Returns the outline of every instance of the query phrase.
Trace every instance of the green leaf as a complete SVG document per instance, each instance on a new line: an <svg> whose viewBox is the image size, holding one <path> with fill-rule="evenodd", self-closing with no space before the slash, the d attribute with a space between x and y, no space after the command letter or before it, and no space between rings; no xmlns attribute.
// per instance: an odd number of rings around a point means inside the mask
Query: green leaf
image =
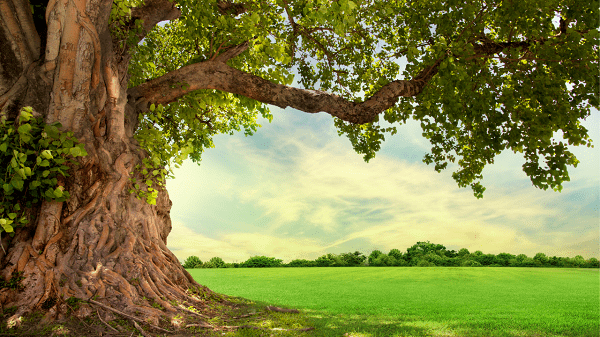
<svg viewBox="0 0 600 337"><path fill-rule="evenodd" d="M78 147L74 147L70 148L70 154L74 157L80 156L81 154L81 149Z"/></svg>
<svg viewBox="0 0 600 337"><path fill-rule="evenodd" d="M6 220L4 219L0 219L0 224L4 230L5 231L8 233L10 233L14 231L13 227L10 224L6 223L2 223L3 220Z"/></svg>
<svg viewBox="0 0 600 337"><path fill-rule="evenodd" d="M20 126L19 125L18 132L22 134L27 133L32 129L32 128L30 124L24 124Z"/></svg>
<svg viewBox="0 0 600 337"><path fill-rule="evenodd" d="M11 181L11 184L14 188L15 189L19 191L22 191L24 183L24 181L16 176L15 175Z"/></svg>
<svg viewBox="0 0 600 337"><path fill-rule="evenodd" d="M52 155L50 150L44 150L41 152L41 156L45 158L46 159L52 159L53 157L53 155Z"/></svg>

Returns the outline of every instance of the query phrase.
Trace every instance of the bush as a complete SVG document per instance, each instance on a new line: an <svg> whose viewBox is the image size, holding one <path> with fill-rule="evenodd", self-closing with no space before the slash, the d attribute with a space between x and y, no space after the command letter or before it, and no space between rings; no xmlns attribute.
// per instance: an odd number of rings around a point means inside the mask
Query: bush
<svg viewBox="0 0 600 337"><path fill-rule="evenodd" d="M536 266L535 261L532 259L534 258L526 257L519 263L519 266L524 267L532 267Z"/></svg>
<svg viewBox="0 0 600 337"><path fill-rule="evenodd" d="M316 266L316 262L314 261L303 259L295 259L284 266L289 267L314 267Z"/></svg>
<svg viewBox="0 0 600 337"><path fill-rule="evenodd" d="M202 266L202 268L226 268L226 263L219 257L214 257L209 260L209 261L204 263Z"/></svg>
<svg viewBox="0 0 600 337"><path fill-rule="evenodd" d="M398 259L396 259L396 261L394 265L395 266L408 266L408 262L402 258Z"/></svg>
<svg viewBox="0 0 600 337"><path fill-rule="evenodd" d="M417 264L418 267L433 267L437 266L435 264L431 262L426 260L427 259L420 259Z"/></svg>
<svg viewBox="0 0 600 337"><path fill-rule="evenodd" d="M259 256L255 256L250 258L246 261L241 264L240 267L251 268L255 268L276 267L280 267L282 266L281 261L282 263L282 260L273 258L274 257Z"/></svg>
<svg viewBox="0 0 600 337"><path fill-rule="evenodd" d="M469 259L462 262L461 265L463 267L480 267L481 265L480 263L474 260Z"/></svg>
<svg viewBox="0 0 600 337"><path fill-rule="evenodd" d="M366 258L361 252L356 251L353 253L341 253L340 258L344 261L345 265L350 266L359 266L364 265Z"/></svg>
<svg viewBox="0 0 600 337"><path fill-rule="evenodd" d="M202 262L199 257L195 256L189 256L184 262L182 266L187 269L196 268L201 268L203 263Z"/></svg>
<svg viewBox="0 0 600 337"><path fill-rule="evenodd" d="M328 255L323 255L316 259L315 262L316 266L321 267L330 267L334 265L335 264L335 260L334 260Z"/></svg>
<svg viewBox="0 0 600 337"><path fill-rule="evenodd" d="M586 261L585 267L590 268L599 268L600 266L600 262L598 259L594 258L591 258Z"/></svg>

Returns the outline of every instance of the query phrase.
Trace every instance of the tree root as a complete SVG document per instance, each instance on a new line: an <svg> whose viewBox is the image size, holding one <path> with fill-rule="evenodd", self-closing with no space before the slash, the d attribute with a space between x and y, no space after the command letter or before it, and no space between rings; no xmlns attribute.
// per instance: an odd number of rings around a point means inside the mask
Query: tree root
<svg viewBox="0 0 600 337"><path fill-rule="evenodd" d="M119 332L119 330L118 330L107 323L101 318L99 313L98 310L96 312L100 321L107 326L107 327L116 332Z"/></svg>
<svg viewBox="0 0 600 337"><path fill-rule="evenodd" d="M136 321L133 321L133 323L136 329L145 337L150 337L139 325Z"/></svg>
<svg viewBox="0 0 600 337"><path fill-rule="evenodd" d="M143 320L127 314L108 306L94 300L90 299L86 301L88 302L97 305L105 309L116 313L120 315L128 318L135 322L134 323L134 324L139 331L142 332L141 328L138 328L137 322L143 323L148 325L154 329L158 330L159 331L168 333L172 333L174 332L159 327L149 323ZM143 332L142 335L146 336Z"/></svg>

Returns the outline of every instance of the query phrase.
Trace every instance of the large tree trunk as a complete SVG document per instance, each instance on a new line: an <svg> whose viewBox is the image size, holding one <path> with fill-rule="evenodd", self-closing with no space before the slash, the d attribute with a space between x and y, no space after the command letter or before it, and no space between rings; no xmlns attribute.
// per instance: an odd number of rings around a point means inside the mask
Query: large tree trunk
<svg viewBox="0 0 600 337"><path fill-rule="evenodd" d="M135 168L145 155L132 137L138 114L126 99L128 51L115 52L108 24L111 2L95 0L50 1L46 12L32 14L27 0L0 0L0 110L13 119L23 106L31 106L49 123L57 121L63 124L63 129L73 131L88 152L63 183L72 196L67 202L44 202L35 212L37 216L24 228L17 228L14 238L3 237L2 243L7 252L0 250L0 277L8 280L14 272L23 272L22 290L5 288L0 290L0 303L4 308L18 306L15 318L38 308L47 310L46 319L59 318L67 312L66 298L73 297L84 299L94 298L99 302L131 315L157 322L160 315L174 315L180 308L175 304L201 305L201 300L190 293L190 288L205 292L181 266L176 257L166 248L166 240L171 228L169 213L171 203L166 192L161 190L156 206L149 205L128 192L129 177L137 175ZM149 11L145 23L173 15L175 8L167 1L146 0L146 6L160 5L169 7L171 11ZM97 309L83 303L77 314L86 315Z"/></svg>

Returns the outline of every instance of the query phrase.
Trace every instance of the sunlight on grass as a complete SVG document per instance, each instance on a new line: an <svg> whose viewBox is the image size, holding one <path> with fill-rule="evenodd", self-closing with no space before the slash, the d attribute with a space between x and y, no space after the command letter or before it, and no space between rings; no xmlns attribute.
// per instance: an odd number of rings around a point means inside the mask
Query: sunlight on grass
<svg viewBox="0 0 600 337"><path fill-rule="evenodd" d="M340 336L346 333L365 334L375 336L476 336L510 337L531 336L599 336L600 306L599 302L600 282L598 270L527 268L385 268L281 268L259 269L193 269L189 271L198 282L218 292L273 304L302 309L316 328L310 336Z"/></svg>

